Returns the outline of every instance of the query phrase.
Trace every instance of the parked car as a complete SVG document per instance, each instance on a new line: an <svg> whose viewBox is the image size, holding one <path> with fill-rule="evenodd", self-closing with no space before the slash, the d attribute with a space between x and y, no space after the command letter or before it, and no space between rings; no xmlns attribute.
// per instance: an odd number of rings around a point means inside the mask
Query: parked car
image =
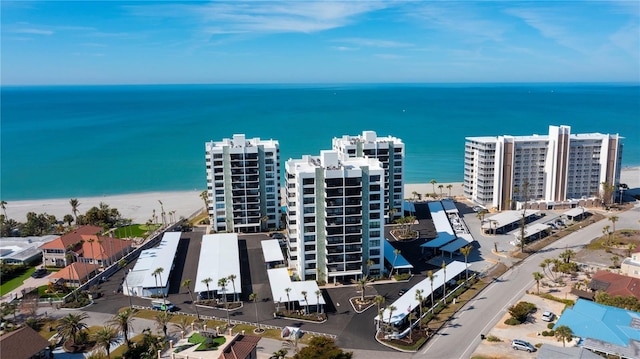
<svg viewBox="0 0 640 359"><path fill-rule="evenodd" d="M156 310L169 311L173 311L178 309L170 302L168 301L157 300L153 300L151 304L152 305L152 309Z"/></svg>
<svg viewBox="0 0 640 359"><path fill-rule="evenodd" d="M31 275L32 278L41 278L47 275L48 271L44 268L39 268L33 272Z"/></svg>
<svg viewBox="0 0 640 359"><path fill-rule="evenodd" d="M549 311L545 311L542 315L541 318L543 321L548 322L552 322L555 318L555 314Z"/></svg>
<svg viewBox="0 0 640 359"><path fill-rule="evenodd" d="M521 340L516 339L512 341L512 348L515 350L521 350L529 352L534 352L537 350L534 346L527 342L522 340Z"/></svg>
<svg viewBox="0 0 640 359"><path fill-rule="evenodd" d="M401 296L405 294L409 289L405 288L403 288L399 291L398 295Z"/></svg>

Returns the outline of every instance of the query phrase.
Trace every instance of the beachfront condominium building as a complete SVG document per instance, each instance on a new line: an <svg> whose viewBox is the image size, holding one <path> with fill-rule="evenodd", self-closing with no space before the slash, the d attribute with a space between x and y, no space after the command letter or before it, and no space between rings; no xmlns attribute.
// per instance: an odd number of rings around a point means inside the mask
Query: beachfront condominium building
<svg viewBox="0 0 640 359"><path fill-rule="evenodd" d="M549 126L549 135L472 137L466 138L464 167L464 195L474 202L500 210L514 208L516 204L528 201L544 203L550 208L559 205L577 205L580 201L590 197L599 197L604 183L615 185L619 183L622 154L622 136L596 133L582 134L571 134L571 127L564 126Z"/></svg>
<svg viewBox="0 0 640 359"><path fill-rule="evenodd" d="M291 159L286 162L286 183L288 247L289 266L295 268L301 280L338 281L347 281L367 275L376 276L382 273L383 266L384 218L384 170L377 159L369 158L351 158L340 160L337 151L321 151L320 156L305 156L301 159Z"/></svg>
<svg viewBox="0 0 640 359"><path fill-rule="evenodd" d="M402 216L402 210L404 194L404 168L405 146L401 139L392 136L378 137L375 131L363 131L362 135L354 136L345 135L340 138L333 138L332 145L332 149L338 152L341 160L365 157L379 159L384 170L384 207L385 215L388 219L389 211L393 210L391 221L395 218Z"/></svg>
<svg viewBox="0 0 640 359"><path fill-rule="evenodd" d="M220 232L257 232L269 229L278 228L280 224L279 210L280 206L279 189L280 185L279 158L279 144L277 140L246 139L244 134L235 134L232 139L224 139L218 143L213 141L205 143L207 180L208 210L213 230Z"/></svg>

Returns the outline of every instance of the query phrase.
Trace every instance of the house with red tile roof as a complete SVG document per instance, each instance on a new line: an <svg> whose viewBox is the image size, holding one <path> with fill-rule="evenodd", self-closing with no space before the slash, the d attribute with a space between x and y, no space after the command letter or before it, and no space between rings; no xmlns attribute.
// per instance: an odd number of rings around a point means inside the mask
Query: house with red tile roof
<svg viewBox="0 0 640 359"><path fill-rule="evenodd" d="M49 277L50 281L57 282L61 280L69 286L76 287L85 282L89 279L94 277L98 273L100 266L97 264L77 262L74 262L57 272L50 275Z"/></svg>
<svg viewBox="0 0 640 359"><path fill-rule="evenodd" d="M131 241L116 238L94 235L81 235L82 245L81 251L82 255L79 259L82 262L97 264L102 267L108 266L117 261L132 250Z"/></svg>
<svg viewBox="0 0 640 359"><path fill-rule="evenodd" d="M47 243L46 243L39 247L43 253L43 264L47 266L64 267L74 261L74 258L68 258L67 255L69 252L73 252L73 257L82 256L82 246L83 240L82 236L92 235L96 235L104 230L100 227L94 226L82 226Z"/></svg>
<svg viewBox="0 0 640 359"><path fill-rule="evenodd" d="M640 300L640 278L635 278L628 276L618 274L603 270L600 270L593 275L589 288L594 291L601 290L607 293L611 296L634 296Z"/></svg>
<svg viewBox="0 0 640 359"><path fill-rule="evenodd" d="M27 326L25 326L0 336L0 353L2 358L21 359L40 359L49 358L48 351L50 343L31 328Z"/></svg>
<svg viewBox="0 0 640 359"><path fill-rule="evenodd" d="M261 338L257 336L250 336L238 334L233 339L224 349L218 358L219 359L257 359L257 344Z"/></svg>

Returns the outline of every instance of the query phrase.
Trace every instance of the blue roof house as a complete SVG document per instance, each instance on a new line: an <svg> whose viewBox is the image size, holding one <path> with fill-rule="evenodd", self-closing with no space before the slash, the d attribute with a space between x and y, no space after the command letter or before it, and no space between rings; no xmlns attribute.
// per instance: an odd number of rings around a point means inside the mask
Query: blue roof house
<svg viewBox="0 0 640 359"><path fill-rule="evenodd" d="M619 308L604 305L579 298L574 307L566 309L558 320L554 328L564 325L570 327L575 336L581 338L579 345L596 352L615 355L624 358L640 358L640 313Z"/></svg>

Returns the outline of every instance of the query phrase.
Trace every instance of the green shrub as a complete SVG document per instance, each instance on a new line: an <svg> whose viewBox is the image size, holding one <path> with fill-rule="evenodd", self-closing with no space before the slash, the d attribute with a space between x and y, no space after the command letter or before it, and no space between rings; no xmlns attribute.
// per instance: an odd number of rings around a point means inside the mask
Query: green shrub
<svg viewBox="0 0 640 359"><path fill-rule="evenodd" d="M546 337L553 336L555 335L555 331L553 330L549 330L551 331L544 331L540 334L542 334L542 336Z"/></svg>
<svg viewBox="0 0 640 359"><path fill-rule="evenodd" d="M553 329L554 325L554 323L548 323L547 326L548 329Z"/></svg>
<svg viewBox="0 0 640 359"><path fill-rule="evenodd" d="M517 318L511 317L506 320L505 320L504 324L514 326L514 325L518 325L522 323Z"/></svg>
<svg viewBox="0 0 640 359"><path fill-rule="evenodd" d="M401 281L409 279L411 275L410 273L401 273L403 274L398 274L394 275L395 280L397 281Z"/></svg>
<svg viewBox="0 0 640 359"><path fill-rule="evenodd" d="M487 336L486 340L490 342L501 342L503 341L499 338L493 335L488 335L490 336Z"/></svg>

